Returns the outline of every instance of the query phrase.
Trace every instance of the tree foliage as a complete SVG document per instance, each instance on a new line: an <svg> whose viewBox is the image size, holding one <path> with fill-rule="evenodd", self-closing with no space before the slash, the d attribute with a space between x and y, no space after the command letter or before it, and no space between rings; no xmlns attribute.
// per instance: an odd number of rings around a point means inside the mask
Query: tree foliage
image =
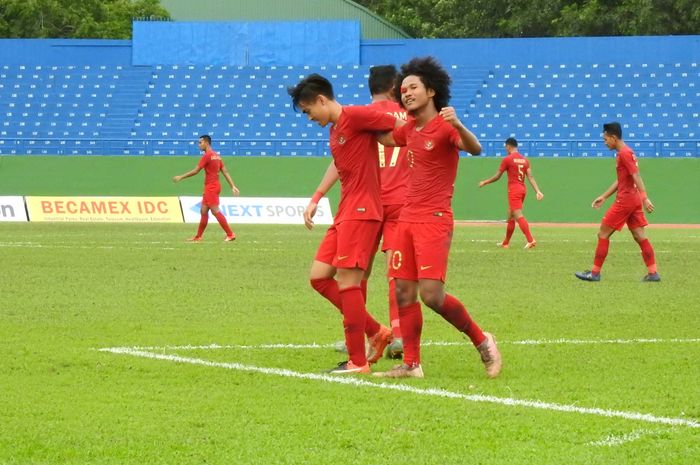
<svg viewBox="0 0 700 465"><path fill-rule="evenodd" d="M0 37L7 38L87 38L130 39L132 30L132 18L154 17L169 18L168 12L160 6L159 0L0 0Z"/></svg>
<svg viewBox="0 0 700 465"><path fill-rule="evenodd" d="M589 36L700 34L700 2L696 0L355 0L359 3L401 28L414 37L423 38Z"/></svg>

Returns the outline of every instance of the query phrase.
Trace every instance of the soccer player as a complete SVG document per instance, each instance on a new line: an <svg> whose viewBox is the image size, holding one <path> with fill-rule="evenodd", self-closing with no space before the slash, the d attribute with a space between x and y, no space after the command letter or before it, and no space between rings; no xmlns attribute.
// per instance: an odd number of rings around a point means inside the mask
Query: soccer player
<svg viewBox="0 0 700 465"><path fill-rule="evenodd" d="M527 190L524 180L526 175L531 185L535 190L537 200L541 200L544 196L540 190L532 174L529 161L517 151L518 144L515 138L510 137L505 142L505 148L507 155L501 162L498 172L489 178L479 182L479 188L499 180L504 172L507 172L508 184L508 218L505 239L497 245L504 248L509 248L509 243L515 228L516 220L527 241L524 249L535 248L536 242L531 234L528 222L523 215L522 209Z"/></svg>
<svg viewBox="0 0 700 465"><path fill-rule="evenodd" d="M313 121L322 127L332 124L329 131L331 152L341 183L341 196L334 222L328 230L318 249L310 271L310 281L313 288L342 311L348 359L328 372L337 374L370 373L370 368L366 357L364 340L366 335L377 353L381 354L391 338L391 330L380 325L366 310L361 284L380 234L382 215L376 133L389 131L403 122L394 116L366 107L343 106L335 99L331 83L325 77L312 73L288 90L295 108L299 108Z"/></svg>
<svg viewBox="0 0 700 465"><path fill-rule="evenodd" d="M175 184L183 179L188 178L197 174L204 168L205 174L204 191L200 210L201 216L198 230L195 236L189 240L193 242L198 242L202 241L202 236L208 224L208 214L210 210L213 214L226 234L224 241L233 241L236 237L234 233L231 229L225 217L221 212L219 208L219 196L221 189L219 178L219 172L221 172L228 183L234 196L239 195L239 190L235 185L224 164L221 156L212 149L211 145L212 141L210 135L203 135L199 137L199 149L204 152L197 166L193 169L181 175L174 176L172 179Z"/></svg>
<svg viewBox="0 0 700 465"><path fill-rule="evenodd" d="M405 148L388 147L378 144L378 161L380 170L381 198L383 213L381 234L382 238L382 250L387 258L387 265L393 251L394 236L398 223L398 219L405 197L410 171ZM407 112L396 102L394 89L398 73L394 65L381 65L370 68L368 83L372 103L368 106L402 119L407 120ZM392 339L387 349L388 356L392 358L401 358L403 350L393 278L389 277L389 311ZM318 200L326 194L338 179L338 174L332 161L304 213L305 224L310 229L313 225L313 217L316 211ZM361 284L366 298L367 280L371 272L373 255ZM374 363L381 357L370 344L369 364ZM337 350L343 352L347 350L343 342L336 345Z"/></svg>
<svg viewBox="0 0 700 465"><path fill-rule="evenodd" d="M401 67L400 79L401 85L397 92L403 106L413 118L406 124L379 139L383 144L406 146L412 171L404 205L400 215L395 247L390 262L390 274L396 281L396 290L404 348L403 363L386 372L374 375L395 378L412 377L423 378L423 371L420 362L420 342L423 320L418 295L423 302L469 338L480 354L489 377L497 377L501 370L501 356L492 335L482 331L459 300L444 291L449 251L453 232L453 216L451 204L459 159L460 149L477 155L482 151L478 139L462 124L453 108L448 106L451 80L448 74L433 57L414 59Z"/></svg>
<svg viewBox="0 0 700 465"><path fill-rule="evenodd" d="M604 124L603 138L606 145L610 150L617 150L616 161L617 180L601 195L592 202L592 208L599 209L612 194L617 192L616 199L603 217L598 234L598 240L592 269L582 272L576 272L575 276L581 280L598 282L601 278L600 271L607 255L609 246L609 239L615 231L620 231L626 223L635 241L639 244L643 260L647 267L648 272L641 280L647 282L657 282L661 280L657 270L655 259L654 250L645 233L645 227L648 223L644 214L644 208L649 213L654 212L654 206L647 196L644 183L639 172L637 159L630 147L625 144L622 138L622 131L620 123L616 122Z"/></svg>

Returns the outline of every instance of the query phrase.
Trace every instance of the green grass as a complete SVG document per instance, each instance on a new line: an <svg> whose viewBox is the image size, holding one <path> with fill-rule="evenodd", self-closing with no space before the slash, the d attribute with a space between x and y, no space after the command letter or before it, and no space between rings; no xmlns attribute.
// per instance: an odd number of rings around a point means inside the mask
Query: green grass
<svg viewBox="0 0 700 465"><path fill-rule="evenodd" d="M341 338L340 316L307 283L307 270L323 231L308 232L301 227L237 226L238 240L232 244L220 242L223 233L212 223L201 245L182 242L193 233L194 225L0 224L0 464L383 464L695 464L700 462L700 428L480 402L195 365L100 352L98 348L122 346L305 344L329 344ZM478 394L700 421L700 318L697 279L700 262L699 230L650 229L648 233L656 251L663 283L639 283L644 270L638 248L626 231L614 236L600 284L576 281L572 272L591 267L595 229L533 228L539 244L534 251L497 249L494 244L502 237L502 227L457 227L448 276L448 291L462 300L479 323L498 337L505 364L501 378L488 380L475 352L449 325L425 308L424 340L461 343L423 348L424 380L388 381L424 389L434 388L469 395ZM316 374L343 358L329 349L229 349L210 350L156 349L152 352ZM384 262L379 256L370 285L369 309L386 323ZM559 340L686 339L682 342L611 344L513 344L523 340ZM593 445L609 436L618 437L640 438L615 446ZM391 361L381 360L377 369L390 368ZM524 241L517 231L514 246Z"/></svg>
<svg viewBox="0 0 700 465"><path fill-rule="evenodd" d="M0 156L0 195L94 196L99 195L128 196L161 196L200 195L202 191L202 175L176 184L171 183L172 176L191 170L199 159L195 156ZM538 203L530 189L524 211L530 221L551 222L599 222L602 213L590 207L592 200L606 190L616 178L613 158L536 158L531 160L533 173L546 198ZM330 157L227 157L226 164L242 195L250 197L310 197L328 165ZM668 159L640 159L640 168L649 195L657 208L650 220L655 223L685 223L700 224L700 158ZM502 178L498 183L479 189L478 182L493 175L498 169L500 158L463 157L460 162L453 202L455 218L463 220L501 220L506 214L506 179ZM330 192L331 204L337 206L339 191L337 187Z"/></svg>

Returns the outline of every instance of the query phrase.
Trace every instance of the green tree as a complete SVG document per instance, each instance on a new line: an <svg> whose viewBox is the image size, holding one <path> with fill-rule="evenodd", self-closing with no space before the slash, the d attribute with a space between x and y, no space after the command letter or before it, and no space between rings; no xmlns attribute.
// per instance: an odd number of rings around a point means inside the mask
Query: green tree
<svg viewBox="0 0 700 465"><path fill-rule="evenodd" d="M403 29L414 37L434 38L487 37L535 37L568 36L700 34L700 3L696 0L377 0L356 0L361 4Z"/></svg>
<svg viewBox="0 0 700 465"><path fill-rule="evenodd" d="M160 6L159 0L0 0L0 37L7 38L84 38L127 39L131 38L132 26L132 18L143 17L169 18L169 13Z"/></svg>

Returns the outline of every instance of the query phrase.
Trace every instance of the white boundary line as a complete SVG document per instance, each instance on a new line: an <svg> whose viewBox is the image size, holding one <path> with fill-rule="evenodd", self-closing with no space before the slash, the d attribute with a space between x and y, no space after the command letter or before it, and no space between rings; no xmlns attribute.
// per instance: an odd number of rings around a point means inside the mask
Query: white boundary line
<svg viewBox="0 0 700 465"><path fill-rule="evenodd" d="M470 395L434 388L423 389L404 384L375 383L354 377L334 376L322 374L297 372L289 369L268 368L242 364L234 362L215 362L202 359L166 354L161 354L124 347L115 347L99 349L100 351L166 361L241 371L252 372L268 375L311 380L340 384L406 392L419 395L457 399L469 401L532 408L536 409L599 416L611 418L619 418L650 423L695 428L700 428L700 422L686 419L661 417L648 414L593 408L580 407L572 405L558 404L539 401L525 400L484 395Z"/></svg>
<svg viewBox="0 0 700 465"><path fill-rule="evenodd" d="M686 338L660 339L650 338L616 339L587 340L581 339L565 339L523 340L509 341L498 341L498 345L589 345L618 344L622 345L631 344L658 344L681 343L700 343L700 338ZM255 350L278 349L330 349L335 347L336 343L326 344L311 343L307 344L297 344L275 343L251 345L223 345L215 343L203 345L177 345L155 346L131 346L131 350L161 351L166 350L205 350L228 349ZM420 346L461 346L468 345L467 341L462 342L438 341L423 341Z"/></svg>

